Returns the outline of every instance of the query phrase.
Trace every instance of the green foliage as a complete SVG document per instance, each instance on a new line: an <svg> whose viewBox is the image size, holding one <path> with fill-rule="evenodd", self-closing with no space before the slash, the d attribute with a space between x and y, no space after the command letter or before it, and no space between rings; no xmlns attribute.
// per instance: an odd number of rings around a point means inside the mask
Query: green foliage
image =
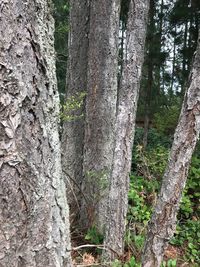
<svg viewBox="0 0 200 267"><path fill-rule="evenodd" d="M163 267L176 267L177 265L177 260L175 259L170 259L167 261L163 261L162 265L160 266Z"/></svg>
<svg viewBox="0 0 200 267"><path fill-rule="evenodd" d="M155 149L158 146L162 146L166 148L168 148L171 146L172 140L171 138L158 131L156 128L150 128L148 132L148 139L147 150L151 149ZM144 129L142 128L136 127L135 136L134 140L135 146L140 145L142 145L143 137L144 133ZM134 153L134 150L133 151Z"/></svg>
<svg viewBox="0 0 200 267"><path fill-rule="evenodd" d="M80 119L84 116L82 111L83 107L84 101L86 94L87 93L83 92L69 97L63 105L62 108L61 119L64 121L72 121Z"/></svg>
<svg viewBox="0 0 200 267"><path fill-rule="evenodd" d="M93 227L89 228L85 237L85 240L90 241L90 243L98 245L98 244L102 244L103 242L103 235L100 234L95 226L91 226Z"/></svg>
<svg viewBox="0 0 200 267"><path fill-rule="evenodd" d="M147 225L148 220L150 219L151 211L151 207L152 203L155 199L156 189L157 191L158 184L156 180L149 181L144 179L143 177L137 176L132 175L131 178L130 188L128 196L129 202L128 219L132 220L135 222L141 223L145 225Z"/></svg>
<svg viewBox="0 0 200 267"><path fill-rule="evenodd" d="M137 168L136 170L138 174L143 176L144 177L149 180L156 179L161 179L164 173L166 166L168 158L169 150L167 149L163 146L158 146L154 148L144 151L142 146L138 145L135 149L135 153L134 158L135 162L136 162Z"/></svg>
<svg viewBox="0 0 200 267"><path fill-rule="evenodd" d="M131 180L129 193L128 198L129 196L128 216L127 214L128 224L127 231L125 241L126 245L129 249L134 250L134 255L138 257L141 253L144 244L147 224L151 216L152 210L152 206L156 199L156 192L158 188L158 181L154 180L149 181L140 176L131 175Z"/></svg>
<svg viewBox="0 0 200 267"><path fill-rule="evenodd" d="M172 239L170 243L177 246L180 246L184 251L185 256L184 257L194 263L195 262L200 264L200 253L199 255L200 247L200 221L197 220L197 217L196 220L188 220L184 223L183 224L179 223L177 226L175 237Z"/></svg>
<svg viewBox="0 0 200 267"><path fill-rule="evenodd" d="M161 112L154 114L154 123L155 127L158 131L160 133L167 135L173 135L175 129L177 124L180 112L180 106L178 105L174 105L172 106L163 108Z"/></svg>
<svg viewBox="0 0 200 267"><path fill-rule="evenodd" d="M199 217L200 215L200 167L200 158L198 158L194 156L192 159L191 166L190 168L187 182L182 199L180 209L181 219L186 219L192 217L190 216L195 216Z"/></svg>
<svg viewBox="0 0 200 267"><path fill-rule="evenodd" d="M134 256L132 256L130 260L126 263L123 264L121 261L117 260L114 261L111 266L114 267L141 267L141 264L137 262Z"/></svg>
<svg viewBox="0 0 200 267"><path fill-rule="evenodd" d="M199 255L200 247L200 220L199 222L200 214L200 173L200 159L194 156L192 160L187 183L184 192L182 199L179 213L178 217L179 221L177 227L175 236L170 243L181 247L184 249L186 259L200 264L200 253Z"/></svg>
<svg viewBox="0 0 200 267"><path fill-rule="evenodd" d="M141 146L135 148L136 153L135 158L137 165L144 169L144 165L148 167L148 175L144 175L144 170L142 176L135 175L131 175L130 180L129 203L128 214L127 218L128 222L127 224L126 245L136 258L139 260L145 239L147 224L151 216L151 214L161 182L161 176L162 178L167 163L168 153L168 149L162 146L155 147L144 152ZM192 158L191 166L189 171L188 178L182 199L178 216L178 223L175 237L171 240L171 244L179 247L180 251L184 254L184 260L192 262L193 266L199 266L200 262L200 220L199 222L200 214L200 168L200 159L197 155ZM178 266L177 263L178 259L171 259L164 261L162 266Z"/></svg>

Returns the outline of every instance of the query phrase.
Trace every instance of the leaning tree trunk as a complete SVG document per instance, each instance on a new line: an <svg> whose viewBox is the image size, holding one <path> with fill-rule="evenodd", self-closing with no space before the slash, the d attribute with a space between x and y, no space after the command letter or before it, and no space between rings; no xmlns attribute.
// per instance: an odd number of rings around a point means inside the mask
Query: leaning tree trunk
<svg viewBox="0 0 200 267"><path fill-rule="evenodd" d="M123 253L123 245L125 229L127 208L128 204L129 174L131 167L132 147L134 135L136 113L138 96L144 53L144 49L149 2L148 0L131 0L130 2L129 13L126 36L126 48L127 52L126 57L124 60L121 83L119 90L118 109L116 125L115 147L113 161L111 176L111 182L109 196L106 233L104 244L112 249L110 252L106 250L104 257L113 260L117 255L113 251L120 255Z"/></svg>
<svg viewBox="0 0 200 267"><path fill-rule="evenodd" d="M66 97L64 106L66 106L63 112L63 122L64 120L62 139L62 163L64 175L67 180L68 200L70 207L71 218L76 218L79 212L80 200L81 192L80 194L80 189L82 181L83 155L84 133L84 100L87 88L87 68L88 46L89 15L89 7L88 0L70 0L70 28L69 39L68 54L67 87Z"/></svg>
<svg viewBox="0 0 200 267"><path fill-rule="evenodd" d="M62 177L58 129L58 98L55 71L55 61L53 43L54 23L46 0L31 0L25 1L12 0L0 2L0 51L0 135L0 242L1 246L0 253L0 267L58 267L71 266L69 253L70 247L68 215L68 210Z"/></svg>
<svg viewBox="0 0 200 267"><path fill-rule="evenodd" d="M89 43L88 66L88 78L86 102L85 142L84 143L84 162L83 167L84 177L82 189L87 197L88 201L82 205L82 211L81 222L89 225L96 223L101 231L105 222L105 210L107 199L106 194L108 190L109 180L112 162L115 131L116 106L117 98L117 83L118 61L118 47L119 25L120 0L97 0L90 3L90 24Z"/></svg>
<svg viewBox="0 0 200 267"><path fill-rule="evenodd" d="M165 248L166 248L170 239L173 235L176 227L176 218L180 203L181 197L186 181L191 158L200 132L200 43L198 46L192 70L190 76L188 89L185 96L180 116L178 125L176 130L167 168L164 175L161 189L153 215L148 227L148 233L143 255L143 267L156 267L161 265L162 260Z"/></svg>

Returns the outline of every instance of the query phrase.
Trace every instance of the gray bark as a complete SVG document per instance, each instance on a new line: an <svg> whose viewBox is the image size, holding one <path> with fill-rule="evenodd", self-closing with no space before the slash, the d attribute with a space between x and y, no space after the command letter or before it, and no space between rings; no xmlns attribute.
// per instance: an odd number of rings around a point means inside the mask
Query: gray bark
<svg viewBox="0 0 200 267"><path fill-rule="evenodd" d="M86 93L87 87L87 68L88 46L89 15L89 0L70 0L70 27L68 51L69 55L68 60L67 83L66 102L72 103L73 96L78 103L85 97L81 97L81 94ZM62 163L64 174L68 183L68 199L72 218L76 217L79 211L81 193L79 189L81 187L82 179L83 157L84 131L84 104L79 107L72 108L68 113L69 119L64 119L62 139Z"/></svg>
<svg viewBox="0 0 200 267"><path fill-rule="evenodd" d="M118 46L119 24L120 0L98 0L90 2L90 24L89 43L88 66L88 78L86 104L85 140L84 145L84 162L83 166L84 178L82 188L88 198L88 203L83 203L81 221L90 226L95 223L102 231L105 221L105 208L107 204L107 199L106 195L108 190L109 180L112 162L115 131L116 108L117 96L117 83L118 61Z"/></svg>
<svg viewBox="0 0 200 267"><path fill-rule="evenodd" d="M170 239L173 235L176 227L176 218L180 203L181 197L186 181L191 158L200 132L200 45L198 42L198 46L192 70L190 76L188 88L186 92L177 128L174 136L174 140L169 158L169 162L164 175L160 194L159 194L153 215L148 227L148 233L143 255L143 267L156 267L161 265L162 260L165 248L166 248Z"/></svg>
<svg viewBox="0 0 200 267"><path fill-rule="evenodd" d="M149 0L131 0L130 2L129 13L126 37L127 35L126 46L127 55L124 60L121 83L119 90L118 109L116 125L115 146L112 169L111 176L111 180L109 196L109 204L108 208L106 234L104 244L109 247L120 255L123 253L124 245L125 224L128 203L129 175L131 167L132 145L134 136L136 112L142 67L144 56L144 48L149 5ZM106 252L104 256L112 260L118 256L111 252Z"/></svg>
<svg viewBox="0 0 200 267"><path fill-rule="evenodd" d="M55 63L53 43L54 22L50 13L50 7L46 0L37 0L22 1L16 0L4 1L0 2L0 114L0 267L58 267L71 266L69 253L70 245L68 215L68 209L62 177L58 129L58 119L59 115L55 68Z"/></svg>

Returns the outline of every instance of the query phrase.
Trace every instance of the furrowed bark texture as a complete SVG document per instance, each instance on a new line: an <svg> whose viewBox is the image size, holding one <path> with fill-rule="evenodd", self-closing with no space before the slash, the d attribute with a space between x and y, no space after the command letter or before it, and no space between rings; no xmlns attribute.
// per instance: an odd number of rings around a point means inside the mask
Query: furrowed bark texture
<svg viewBox="0 0 200 267"><path fill-rule="evenodd" d="M0 4L0 123L0 255L0 267L58 267L71 266L69 253L70 247L68 216L68 210L61 170L61 161L57 121L59 117L57 88L56 83L54 51L53 44L54 22L49 12L50 8L45 0L34 0L24 1L14 0L6 1L2 0Z"/></svg>
<svg viewBox="0 0 200 267"><path fill-rule="evenodd" d="M181 197L186 181L191 158L200 132L200 45L198 44L197 52L195 58L192 70L190 76L188 89L186 92L178 125L176 130L167 168L164 175L161 189L153 215L148 227L148 233L143 255L143 267L156 267L161 265L162 260L165 248L166 248L170 239L173 235L176 227L176 218L180 203Z"/></svg>
<svg viewBox="0 0 200 267"><path fill-rule="evenodd" d="M105 245L116 251L118 255L122 255L124 247L123 244L125 229L125 224L128 202L127 198L129 186L129 174L131 167L131 161L132 147L134 135L137 104L140 83L141 73L144 55L144 48L146 32L146 27L148 15L149 4L149 0L138 0L133 1L131 0L130 3L126 37L126 46L127 54L124 60L121 83L119 90L118 109L116 125L115 147L111 177L111 180L109 196L109 204L107 218L107 225L105 241ZM111 252L106 252L105 257L112 260L118 256Z"/></svg>
<svg viewBox="0 0 200 267"><path fill-rule="evenodd" d="M115 131L116 108L117 96L117 83L118 61L118 46L119 24L120 0L98 0L90 2L90 26L89 43L88 66L88 78L86 104L85 142L84 145L84 178L82 188L88 198L88 204L83 202L82 211L82 216L81 221L90 225L95 222L102 230L105 222L105 211L107 199L106 194L108 190L109 180L112 162Z"/></svg>
<svg viewBox="0 0 200 267"><path fill-rule="evenodd" d="M73 103L73 96L76 102L81 102L81 94L85 94L87 89L87 67L88 45L89 14L89 7L88 0L70 0L70 27L68 51L69 53L68 63L67 84L66 103ZM68 200L70 207L72 218L77 217L79 202L81 195L79 188L81 187L82 179L83 157L84 131L84 105L80 105L80 107L75 106L75 109L72 108L68 113L69 119L64 119L62 139L62 163L64 174L67 180ZM72 181L75 180L76 184Z"/></svg>

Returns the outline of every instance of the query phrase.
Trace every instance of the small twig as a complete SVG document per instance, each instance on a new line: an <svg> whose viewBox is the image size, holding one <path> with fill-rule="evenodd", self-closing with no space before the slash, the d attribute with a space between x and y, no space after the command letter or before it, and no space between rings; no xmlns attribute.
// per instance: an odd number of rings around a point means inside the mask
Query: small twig
<svg viewBox="0 0 200 267"><path fill-rule="evenodd" d="M74 265L77 267L82 267L97 266L102 266L102 263L94 263L90 264L80 264ZM111 266L109 265L113 262L107 262L103 263L103 266Z"/></svg>
<svg viewBox="0 0 200 267"><path fill-rule="evenodd" d="M89 246L89 248L93 247L101 249L103 249L107 250L107 247L106 249L104 245L99 245L85 244L87 245L82 245L75 247L72 248L73 252L74 251L84 248L88 248Z"/></svg>
<svg viewBox="0 0 200 267"><path fill-rule="evenodd" d="M71 251L75 251L83 248L91 248L93 247L98 248L103 250L107 250L112 252L115 253L119 258L120 256L120 254L118 252L111 248L105 245L100 245L88 244L84 244L86 245L82 245L75 247L72 248Z"/></svg>
<svg viewBox="0 0 200 267"><path fill-rule="evenodd" d="M80 206L78 202L78 200L75 193L73 189L73 187L71 183L67 177L66 178L68 183L70 187L72 193L76 202L77 206L80 212Z"/></svg>
<svg viewBox="0 0 200 267"><path fill-rule="evenodd" d="M73 179L69 173L67 173L64 169L62 170L66 176L68 176L71 181L74 181L72 182L76 185L80 192L83 196L85 200L85 201L88 205L88 200L86 196L85 195L77 182Z"/></svg>

